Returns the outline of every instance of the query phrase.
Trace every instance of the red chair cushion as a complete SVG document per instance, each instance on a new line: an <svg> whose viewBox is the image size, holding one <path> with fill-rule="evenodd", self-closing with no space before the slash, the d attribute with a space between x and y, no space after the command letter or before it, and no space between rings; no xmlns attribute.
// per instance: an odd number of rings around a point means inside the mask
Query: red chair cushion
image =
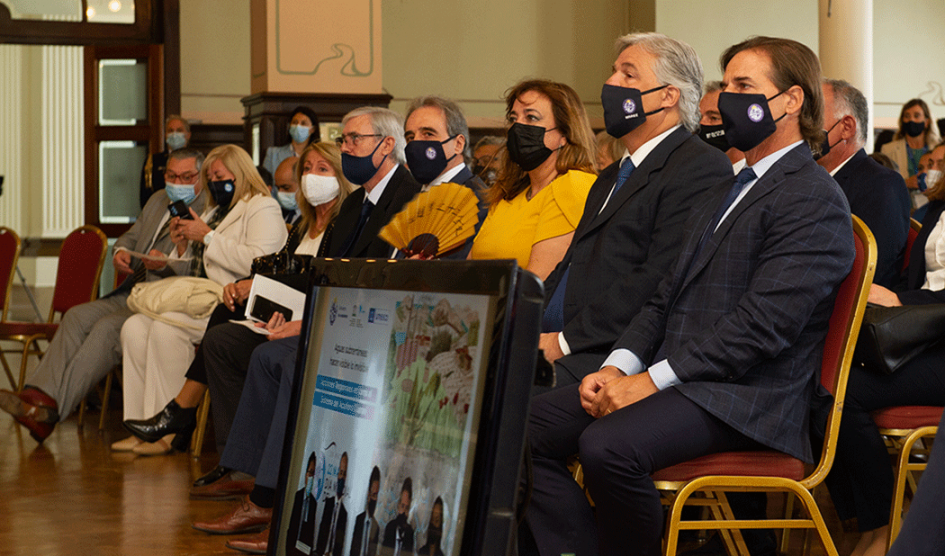
<svg viewBox="0 0 945 556"><path fill-rule="evenodd" d="M882 409L872 412L872 417L879 428L886 429L913 429L928 426L938 426L945 408L936 406L897 406Z"/></svg>
<svg viewBox="0 0 945 556"><path fill-rule="evenodd" d="M37 334L45 334L47 338L52 338L58 328L59 323L34 323L24 322L6 321L0 323L0 336L29 336Z"/></svg>
<svg viewBox="0 0 945 556"><path fill-rule="evenodd" d="M784 453L769 450L767 451L751 451L725 452L703 456L656 472L651 477L656 481L686 481L699 477L712 475L735 476L758 476L781 477L799 481L806 476L803 462Z"/></svg>

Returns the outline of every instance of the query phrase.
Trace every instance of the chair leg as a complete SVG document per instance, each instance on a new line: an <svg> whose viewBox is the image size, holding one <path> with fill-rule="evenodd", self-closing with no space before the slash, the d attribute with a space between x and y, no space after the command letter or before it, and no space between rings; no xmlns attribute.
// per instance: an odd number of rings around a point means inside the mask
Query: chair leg
<svg viewBox="0 0 945 556"><path fill-rule="evenodd" d="M104 430L108 411L110 395L114 373L110 372L106 377L101 403L101 409L98 426L98 430Z"/></svg>
<svg viewBox="0 0 945 556"><path fill-rule="evenodd" d="M891 549L893 543L897 536L902 524L902 514L907 478L912 476L912 472L923 470L928 466L924 463L912 464L908 461L916 443L924 437L935 435L937 431L937 426L921 427L913 431L903 440L895 472L895 482L887 542L887 550Z"/></svg>
<svg viewBox="0 0 945 556"><path fill-rule="evenodd" d="M780 552L783 554L787 554L789 550L789 545L791 529L785 527L782 531L782 537L780 545ZM790 519L793 517L794 507L794 496L786 495L785 500L784 519Z"/></svg>
<svg viewBox="0 0 945 556"><path fill-rule="evenodd" d="M13 390L16 391L18 390L16 380L4 355L2 351L0 351L0 362L2 362L2 365Z"/></svg>
<svg viewBox="0 0 945 556"><path fill-rule="evenodd" d="M79 408L77 419L78 428L81 432L84 421L85 413L86 413L87 405L86 398L83 398L80 403Z"/></svg>
<svg viewBox="0 0 945 556"><path fill-rule="evenodd" d="M204 394L203 398L198 408L197 415L197 422L191 444L192 457L199 458L201 454L209 414L210 398L208 389Z"/></svg>
<svg viewBox="0 0 945 556"><path fill-rule="evenodd" d="M38 334L29 337L25 340L22 355L20 370L20 376L18 385L16 391L18 393L22 391L25 385L25 380L28 363L28 357L31 353L36 355L41 360L43 353L38 346L38 340L47 338L42 334ZM31 347L35 345L36 346L31 352Z"/></svg>

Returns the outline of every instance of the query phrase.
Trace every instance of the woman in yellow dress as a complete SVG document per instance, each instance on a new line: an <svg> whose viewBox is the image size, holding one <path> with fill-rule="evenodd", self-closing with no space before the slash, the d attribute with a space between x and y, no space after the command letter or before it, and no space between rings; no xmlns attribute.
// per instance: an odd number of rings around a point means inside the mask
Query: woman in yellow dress
<svg viewBox="0 0 945 556"><path fill-rule="evenodd" d="M587 195L595 179L596 145L584 108L576 92L568 85L545 80L526 80L513 87L506 96L508 129L507 152L497 183L486 194L490 204L489 213L476 237L469 255L470 259L516 259L518 264L544 280L562 259L568 248L575 229L582 216Z"/></svg>

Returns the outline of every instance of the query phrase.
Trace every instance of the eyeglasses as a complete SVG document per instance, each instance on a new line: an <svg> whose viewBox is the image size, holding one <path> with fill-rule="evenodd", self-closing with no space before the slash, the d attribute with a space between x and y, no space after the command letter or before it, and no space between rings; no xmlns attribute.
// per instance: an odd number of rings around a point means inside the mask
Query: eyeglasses
<svg viewBox="0 0 945 556"><path fill-rule="evenodd" d="M181 174L177 174L167 171L164 174L165 180L174 182L181 181L187 183L193 183L199 174L196 172L190 172Z"/></svg>
<svg viewBox="0 0 945 556"><path fill-rule="evenodd" d="M362 139L369 137L386 137L382 134L372 134L362 135L355 133L350 133L348 134L343 134L335 139L336 144L340 147L347 145L347 146L358 147Z"/></svg>

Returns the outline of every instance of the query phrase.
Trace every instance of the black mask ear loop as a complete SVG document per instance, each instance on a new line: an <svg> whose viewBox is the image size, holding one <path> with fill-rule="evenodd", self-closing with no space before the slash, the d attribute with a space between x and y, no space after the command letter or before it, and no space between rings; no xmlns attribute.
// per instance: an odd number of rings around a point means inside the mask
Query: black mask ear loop
<svg viewBox="0 0 945 556"><path fill-rule="evenodd" d="M659 86L640 93L641 97L644 95L663 89L670 85L666 84L665 85ZM644 112L644 116L649 116L657 113L665 109L662 107L650 112Z"/></svg>
<svg viewBox="0 0 945 556"><path fill-rule="evenodd" d="M787 91L785 90L784 90L771 97L766 99L766 102L770 103L771 102L770 101ZM774 120L774 123L777 123L787 115L787 114L786 110L785 113L780 117ZM770 109L770 104L769 105L769 111Z"/></svg>

